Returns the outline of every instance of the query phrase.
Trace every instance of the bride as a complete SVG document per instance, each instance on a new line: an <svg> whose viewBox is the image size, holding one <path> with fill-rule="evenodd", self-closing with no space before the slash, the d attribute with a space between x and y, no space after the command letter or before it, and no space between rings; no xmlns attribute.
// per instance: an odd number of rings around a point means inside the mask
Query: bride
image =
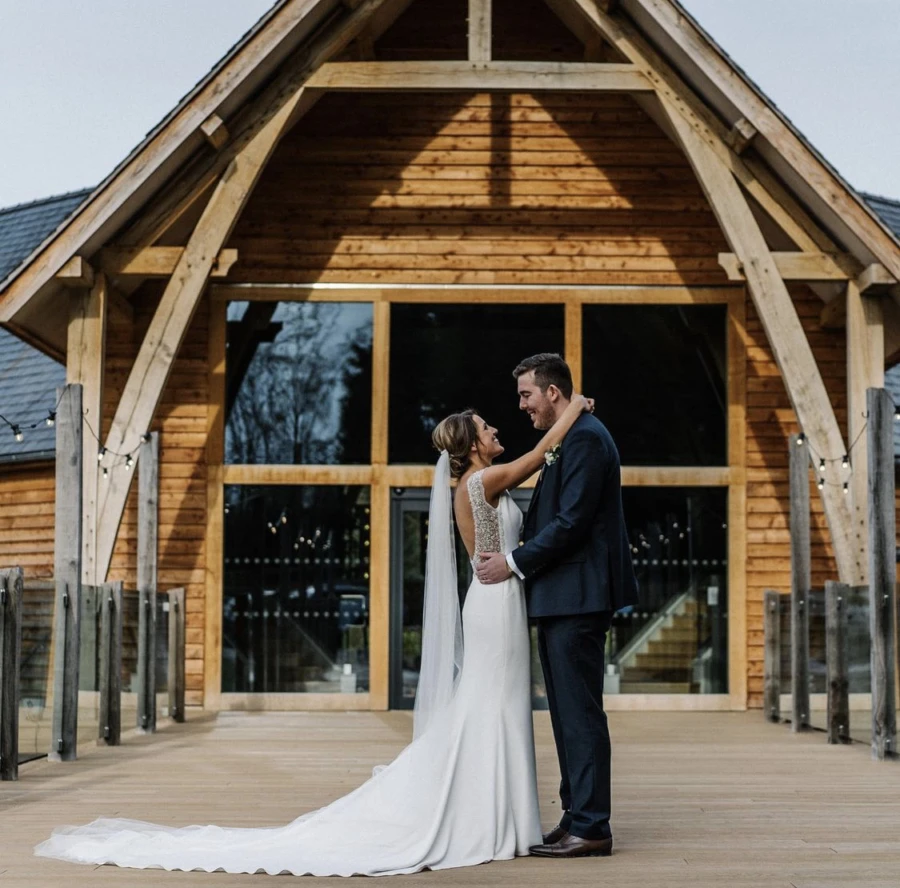
<svg viewBox="0 0 900 888"><path fill-rule="evenodd" d="M522 582L515 576L498 585L483 586L475 579L467 592L462 618L458 602L452 512L470 558L476 560L480 552L507 552L517 544L523 516L506 491L522 483L542 466L546 452L561 441L581 413L594 407L591 401L578 395L533 450L509 464L492 464L504 452L495 429L472 410L446 417L433 432L434 445L440 450L430 504L421 671L415 706L413 742L357 789L329 805L277 828L227 828L210 825L178 828L122 819L99 819L85 826L60 828L34 850L37 855L86 864L114 864L122 867L303 875L388 875L472 865L527 854L529 847L541 841L530 695L530 647ZM451 491L451 476L459 480L454 504Z"/></svg>

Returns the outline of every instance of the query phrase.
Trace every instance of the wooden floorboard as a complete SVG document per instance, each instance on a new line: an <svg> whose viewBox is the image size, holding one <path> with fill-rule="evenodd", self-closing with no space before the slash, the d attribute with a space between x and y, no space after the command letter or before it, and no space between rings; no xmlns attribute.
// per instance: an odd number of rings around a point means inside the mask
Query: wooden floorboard
<svg viewBox="0 0 900 888"><path fill-rule="evenodd" d="M900 763L871 761L868 746L828 747L821 732L792 735L787 726L767 724L759 713L614 713L609 716L614 743L614 832L617 851L612 858L562 862L526 858L477 867L381 879L378 885L506 885L524 888L543 885L684 888L771 886L793 888L858 885L896 888L900 881ZM34 858L30 849L56 825L85 822L103 814L178 824L213 822L237 826L282 824L347 792L366 778L374 764L389 761L408 740L412 721L406 713L232 713L215 716L196 714L184 725L167 724L154 737L127 733L120 748L82 748L79 761L67 764L32 762L21 767L19 783L0 783L0 888L7 886L257 886L272 877L91 868ZM546 712L535 715L543 824L550 827L557 816L555 756ZM306 877L304 884L331 882Z"/></svg>

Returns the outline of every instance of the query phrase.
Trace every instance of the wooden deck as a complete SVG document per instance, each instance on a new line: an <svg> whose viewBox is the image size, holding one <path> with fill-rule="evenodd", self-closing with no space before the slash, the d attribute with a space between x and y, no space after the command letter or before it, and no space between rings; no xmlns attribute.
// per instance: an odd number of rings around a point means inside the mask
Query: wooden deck
<svg viewBox="0 0 900 888"><path fill-rule="evenodd" d="M379 885L613 886L620 888L688 886L818 888L853 885L896 887L900 882L900 763L873 763L866 746L828 747L821 733L793 736L785 725L767 725L759 713L641 713L617 712L610 715L615 747L615 856L562 863L528 858L471 868L384 879ZM35 762L22 767L19 783L0 784L0 887L5 886L258 886L268 877L83 867L32 858L30 849L57 824L82 823L103 814L177 823L214 822L229 825L277 825L341 795L365 779L374 763L389 761L408 739L412 721L403 713L248 714L194 715L186 725L167 725L154 737L126 734L123 746L114 749L86 748L76 763L64 765ZM542 815L546 826L556 822L555 759L546 712L536 714Z"/></svg>

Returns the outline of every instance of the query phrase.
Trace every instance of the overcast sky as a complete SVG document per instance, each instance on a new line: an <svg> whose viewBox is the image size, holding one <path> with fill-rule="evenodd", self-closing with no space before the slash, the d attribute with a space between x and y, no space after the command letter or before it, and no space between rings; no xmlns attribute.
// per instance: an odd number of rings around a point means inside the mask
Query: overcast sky
<svg viewBox="0 0 900 888"><path fill-rule="evenodd" d="M118 163L269 7L271 0L0 0L0 207L97 184ZM682 0L687 8L821 152L857 188L900 199L900 0Z"/></svg>

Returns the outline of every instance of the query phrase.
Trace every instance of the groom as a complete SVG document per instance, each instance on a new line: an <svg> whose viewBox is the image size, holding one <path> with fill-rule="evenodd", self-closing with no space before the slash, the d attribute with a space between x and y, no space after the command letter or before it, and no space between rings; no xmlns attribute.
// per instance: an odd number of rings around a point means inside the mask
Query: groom
<svg viewBox="0 0 900 888"><path fill-rule="evenodd" d="M560 793L563 815L557 827L543 838L543 844L530 848L533 855L557 858L608 855L613 851L610 824L610 738L602 700L605 644L614 611L637 602L637 588L621 503L619 455L606 426L586 412L577 420L559 448L548 451L523 527L523 543L512 553L482 554L477 576L483 584L500 583L514 573L524 580L529 616L537 621L539 649L561 774ZM517 381L520 409L528 413L536 429L549 429L571 400L573 385L569 367L559 355L544 353L523 360L513 374Z"/></svg>

